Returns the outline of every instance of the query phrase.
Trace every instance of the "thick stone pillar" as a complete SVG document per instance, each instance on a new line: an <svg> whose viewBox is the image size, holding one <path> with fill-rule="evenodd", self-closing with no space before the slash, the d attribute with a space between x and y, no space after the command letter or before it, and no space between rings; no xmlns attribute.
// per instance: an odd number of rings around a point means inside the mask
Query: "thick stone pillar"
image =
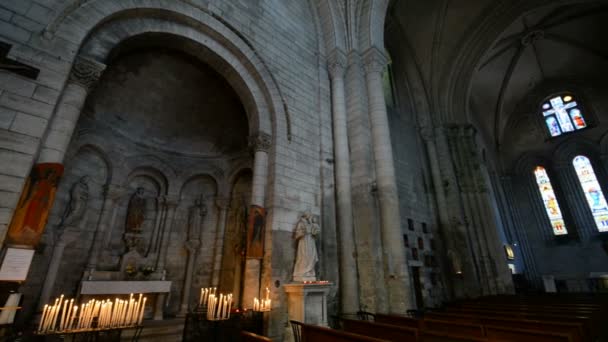
<svg viewBox="0 0 608 342"><path fill-rule="evenodd" d="M65 248L67 246L76 240L78 236L78 232L64 232L59 236L57 237L57 241L53 249L51 259L47 270L45 279L38 304L39 310L43 308L45 304L49 304L54 287Z"/></svg>
<svg viewBox="0 0 608 342"><path fill-rule="evenodd" d="M383 91L382 72L388 60L383 52L375 48L371 48L364 53L369 111L372 135L373 157L375 165L377 189L381 215L381 227L385 264L385 281L387 285L389 300L389 311L399 313L404 313L412 306L410 293L409 274L406 261L405 250L403 245L398 193L395 174L395 170L386 105Z"/></svg>
<svg viewBox="0 0 608 342"><path fill-rule="evenodd" d="M343 52L336 50L329 59L329 71L331 78L331 87L333 122L334 150L336 190L337 204L337 224L340 237L339 243L340 255L340 279L341 309L343 314L356 313L359 309L359 301L356 256L354 237L351 191L351 175L346 112L344 77L346 62L346 57Z"/></svg>
<svg viewBox="0 0 608 342"><path fill-rule="evenodd" d="M219 287L219 284L222 266L223 258L224 246L225 230L230 200L226 198L217 198L216 201L216 205L219 209L218 216L218 222L217 226L215 244L214 263L212 275L211 287Z"/></svg>
<svg viewBox="0 0 608 342"><path fill-rule="evenodd" d="M108 227L112 225L112 218L115 214L115 208L120 197L124 192L120 189L111 185L107 185L104 189L104 200L101 213L95 233L91 251L89 256L89 260L87 265L87 269L90 276L96 270L97 264L102 251L106 234Z"/></svg>
<svg viewBox="0 0 608 342"><path fill-rule="evenodd" d="M186 241L185 246L187 250L188 254L187 260L186 273L183 287L181 305L179 315L184 317L188 311L189 306L189 302L192 284L192 280L194 269L195 262L197 251L201 245L201 241L198 239L193 239Z"/></svg>
<svg viewBox="0 0 608 342"><path fill-rule="evenodd" d="M164 221L163 226L161 238L161 244L156 270L162 272L165 268L167 253L169 242L170 235L175 217L176 209L178 205L178 201L172 200L167 199L165 203L167 214Z"/></svg>
<svg viewBox="0 0 608 342"><path fill-rule="evenodd" d="M42 143L42 146L38 160L38 163L52 162L57 163L62 163L71 138L88 94L96 84L106 66L89 58L78 56L75 60L66 86L63 92L50 126Z"/></svg>
<svg viewBox="0 0 608 342"><path fill-rule="evenodd" d="M271 136L264 133L259 133L250 140L250 145L254 152L254 163L251 199L251 205L256 205L264 208L265 200L265 193L268 175L268 152L271 146ZM243 295L241 301L243 308L252 308L254 296L260 298L259 292L260 288L261 264L262 259L248 257L245 262Z"/></svg>
<svg viewBox="0 0 608 342"><path fill-rule="evenodd" d="M357 257L356 257L359 281L359 304L362 310L384 313L388 312L388 297L386 283L376 281L384 278L384 262L382 242L380 230L379 210L377 200L374 193L374 171L372 159L372 144L370 119L368 113L365 78L362 59L358 52L353 50L347 55L348 63L345 75L346 108L347 112L349 147L351 163L351 192L353 211L353 224Z"/></svg>

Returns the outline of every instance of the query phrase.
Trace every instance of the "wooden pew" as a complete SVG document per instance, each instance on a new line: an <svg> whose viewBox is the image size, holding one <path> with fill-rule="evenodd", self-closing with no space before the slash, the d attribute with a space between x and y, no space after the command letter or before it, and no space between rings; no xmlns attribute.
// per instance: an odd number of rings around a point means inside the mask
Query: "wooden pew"
<svg viewBox="0 0 608 342"><path fill-rule="evenodd" d="M289 321L293 324L299 325L301 329L301 342L391 342L386 340L351 333L333 329L305 324L299 322Z"/></svg>
<svg viewBox="0 0 608 342"><path fill-rule="evenodd" d="M421 329L421 320L405 316L398 315L380 314L375 314L375 323L381 323L394 325L402 327Z"/></svg>
<svg viewBox="0 0 608 342"><path fill-rule="evenodd" d="M486 325L485 330L487 338L491 341L505 341L528 342L573 342L571 334L560 333L556 332L527 329L520 329L508 327Z"/></svg>
<svg viewBox="0 0 608 342"><path fill-rule="evenodd" d="M241 340L244 342L272 342L272 340L264 336L259 335L249 332L245 331L241 331Z"/></svg>
<svg viewBox="0 0 608 342"><path fill-rule="evenodd" d="M390 341L401 342L418 342L418 329L386 324L360 320L342 319L342 327L345 331L361 335L379 338Z"/></svg>
<svg viewBox="0 0 608 342"><path fill-rule="evenodd" d="M424 319L422 325L422 330L425 332L429 331L432 332L443 333L447 333L454 334L460 336L466 336L478 338L484 338L485 334L483 326L480 324L460 322L445 320L428 319Z"/></svg>
<svg viewBox="0 0 608 342"><path fill-rule="evenodd" d="M524 329L547 331L569 334L571 334L573 342L583 342L590 338L585 332L583 323L578 322L547 320L536 320L501 317L482 316L462 315L446 313L426 313L425 318L448 320L453 321L467 323L476 323L484 326L498 326L507 328Z"/></svg>
<svg viewBox="0 0 608 342"><path fill-rule="evenodd" d="M420 334L419 341L424 342L489 342L488 338L482 338L467 336L461 336L451 333L439 332L425 331Z"/></svg>

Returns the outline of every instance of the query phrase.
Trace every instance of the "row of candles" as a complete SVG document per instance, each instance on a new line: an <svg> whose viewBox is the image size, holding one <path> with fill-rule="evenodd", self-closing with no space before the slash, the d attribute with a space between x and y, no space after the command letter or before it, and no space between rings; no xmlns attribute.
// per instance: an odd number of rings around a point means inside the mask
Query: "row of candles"
<svg viewBox="0 0 608 342"><path fill-rule="evenodd" d="M207 318L209 320L222 320L229 319L233 301L233 295L231 294L223 295L225 294L219 294L219 298L217 295L217 287L211 288L201 288L201 292L200 296L199 303L200 308L204 311L206 310Z"/></svg>
<svg viewBox="0 0 608 342"><path fill-rule="evenodd" d="M147 298L140 294L138 300L131 294L128 300L124 300L117 298L113 301L109 299L103 300L98 300L92 299L80 306L74 304L74 299L64 299L63 295L56 299L53 305L48 304L44 306L42 317L37 332L44 333L62 331L83 330L95 328L99 329L116 328L141 325L143 318Z"/></svg>
<svg viewBox="0 0 608 342"><path fill-rule="evenodd" d="M259 300L256 296L253 300L253 310L256 311L270 311L271 307L270 291L267 287L266 290L266 295L265 299Z"/></svg>

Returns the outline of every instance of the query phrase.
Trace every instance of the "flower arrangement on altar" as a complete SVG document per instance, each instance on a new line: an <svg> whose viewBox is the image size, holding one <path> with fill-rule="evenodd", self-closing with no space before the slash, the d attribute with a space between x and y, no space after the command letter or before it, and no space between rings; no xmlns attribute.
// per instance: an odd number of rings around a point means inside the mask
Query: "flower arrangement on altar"
<svg viewBox="0 0 608 342"><path fill-rule="evenodd" d="M130 277L134 277L138 272L137 268L133 265L132 264L128 264L125 268L125 271L126 275Z"/></svg>
<svg viewBox="0 0 608 342"><path fill-rule="evenodd" d="M74 299L64 299L63 295L56 299L52 305L45 304L40 322L36 334L45 334L61 332L64 333L91 330L94 329L101 330L140 326L142 323L147 298L140 293L136 300L132 293L128 300L116 299L97 300L93 299L81 305L75 305Z"/></svg>
<svg viewBox="0 0 608 342"><path fill-rule="evenodd" d="M148 266L143 266L140 268L140 272L146 277L155 272L155 268L152 266L146 265Z"/></svg>

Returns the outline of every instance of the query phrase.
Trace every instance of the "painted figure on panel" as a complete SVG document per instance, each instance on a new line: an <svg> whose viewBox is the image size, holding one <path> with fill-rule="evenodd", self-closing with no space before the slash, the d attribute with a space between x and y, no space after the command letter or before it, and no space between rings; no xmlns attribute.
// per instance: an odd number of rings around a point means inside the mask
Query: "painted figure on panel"
<svg viewBox="0 0 608 342"><path fill-rule="evenodd" d="M249 216L247 236L247 258L263 258L263 243L265 220L265 209L256 205L252 205L249 212Z"/></svg>
<svg viewBox="0 0 608 342"><path fill-rule="evenodd" d="M145 217L145 207L144 188L139 187L131 197L129 202L127 211L126 230L128 232L141 232L142 227Z"/></svg>
<svg viewBox="0 0 608 342"><path fill-rule="evenodd" d="M8 231L7 243L13 245L36 246L38 243L46 225L49 213L54 201L56 191L59 180L63 173L63 165L56 163L41 163L34 167L25 185Z"/></svg>

